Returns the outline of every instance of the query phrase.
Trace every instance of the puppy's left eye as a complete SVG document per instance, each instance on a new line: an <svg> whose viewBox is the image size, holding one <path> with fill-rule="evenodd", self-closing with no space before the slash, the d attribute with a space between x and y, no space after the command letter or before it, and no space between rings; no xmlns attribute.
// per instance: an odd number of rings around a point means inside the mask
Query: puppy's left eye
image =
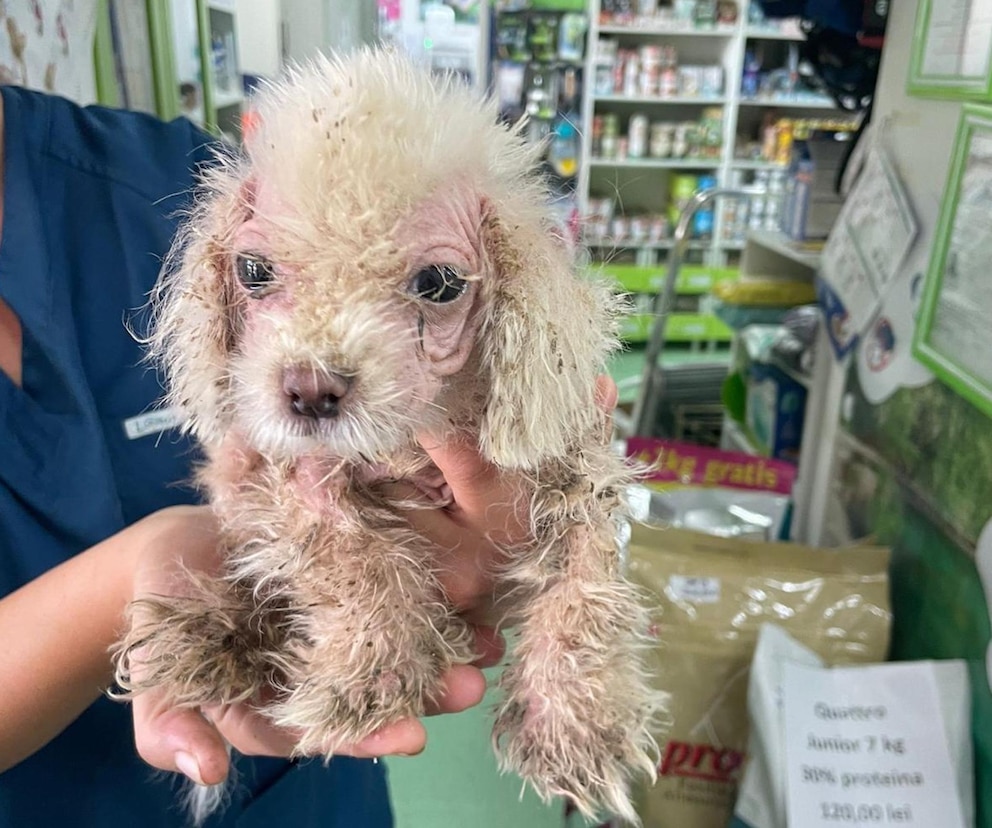
<svg viewBox="0 0 992 828"><path fill-rule="evenodd" d="M236 266L237 274L240 281L253 295L260 296L275 280L274 265L269 261L261 257L248 254L237 255Z"/></svg>
<svg viewBox="0 0 992 828"><path fill-rule="evenodd" d="M412 278L409 285L409 291L415 296L436 303L449 303L460 297L466 290L468 282L460 277L455 269L449 266L433 265L420 270Z"/></svg>

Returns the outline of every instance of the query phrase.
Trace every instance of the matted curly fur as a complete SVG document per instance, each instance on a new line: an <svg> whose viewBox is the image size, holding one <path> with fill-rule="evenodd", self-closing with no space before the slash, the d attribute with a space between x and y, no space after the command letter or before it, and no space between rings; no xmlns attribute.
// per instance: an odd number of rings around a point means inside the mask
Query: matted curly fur
<svg viewBox="0 0 992 828"><path fill-rule="evenodd" d="M426 481L437 473L415 438L419 432L468 435L497 467L517 472L530 489L532 540L505 549L502 609L520 631L512 662L503 673L493 741L503 768L517 772L544 797L567 795L587 816L604 809L636 822L627 791L633 775L654 776L655 747L648 730L656 703L642 671L641 636L648 623L634 590L619 573L616 526L629 469L603 443L605 415L594 402L596 378L614 342L618 303L607 286L578 276L570 252L553 231L536 149L495 121L495 109L455 83L438 81L393 52L369 50L341 60L321 59L266 90L258 102L259 123L242 157L229 157L210 171L154 298L152 349L168 371L170 401L181 408L208 458L198 476L221 523L225 557L222 576L190 583L189 597L143 600L117 653L118 682L128 695L163 686L178 705L254 701L277 724L302 730L299 752L330 755L400 717L421 716L449 666L473 660L471 629L445 601L429 543L413 531L382 485L391 479Z"/></svg>

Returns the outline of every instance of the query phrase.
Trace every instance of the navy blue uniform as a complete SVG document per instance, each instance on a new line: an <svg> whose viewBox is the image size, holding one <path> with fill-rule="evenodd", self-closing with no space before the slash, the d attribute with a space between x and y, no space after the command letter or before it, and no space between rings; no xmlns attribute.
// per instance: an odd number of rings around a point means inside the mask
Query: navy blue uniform
<svg viewBox="0 0 992 828"><path fill-rule="evenodd" d="M0 596L156 509L196 499L186 484L196 452L187 440L150 417L162 392L155 371L140 364L142 353L124 324L145 303L193 186L196 166L210 162L209 139L184 120L166 124L144 115L94 107L83 109L63 100L11 87L2 87L5 128L4 209L0 262L0 297L13 308L23 326L23 388L0 371ZM0 828L178 827L186 822L178 803L176 777L154 772L134 752L129 706L101 699L42 751L0 776ZM208 826L320 826L324 828L381 828L392 824L382 763L339 758L325 768L321 761L239 760L239 782L231 805Z"/></svg>

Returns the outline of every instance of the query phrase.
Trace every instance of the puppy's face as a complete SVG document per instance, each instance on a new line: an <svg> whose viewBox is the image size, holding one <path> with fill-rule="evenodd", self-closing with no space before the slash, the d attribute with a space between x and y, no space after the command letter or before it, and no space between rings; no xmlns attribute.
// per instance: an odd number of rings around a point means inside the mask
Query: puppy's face
<svg viewBox="0 0 992 828"><path fill-rule="evenodd" d="M364 216L339 215L320 228L310 227L288 197L261 177L252 183L249 210L231 238L228 276L240 311L230 361L230 404L234 426L258 449L279 457L319 451L345 458L378 457L409 443L417 429L434 425L444 413L434 401L445 378L462 369L472 349L479 324L480 284L484 279L482 241L483 205L477 192L467 184L449 181L403 211L377 210Z"/></svg>
<svg viewBox="0 0 992 828"><path fill-rule="evenodd" d="M551 234L546 189L535 173L540 149L495 122L495 110L461 87L436 83L427 73L391 52L367 51L340 61L320 61L264 91L257 103L258 124L243 154L207 172L201 198L178 243L155 298L157 318L150 345L168 371L171 401L186 412L188 427L207 445L219 445L231 428L257 449L277 459L318 452L350 460L380 459L412 444L417 430L434 430L450 417L461 430L477 428L480 449L487 458L504 466L532 468L544 458L565 456L581 436L598 431L592 393L596 373L613 342L613 301L607 288L575 277L570 256Z"/></svg>

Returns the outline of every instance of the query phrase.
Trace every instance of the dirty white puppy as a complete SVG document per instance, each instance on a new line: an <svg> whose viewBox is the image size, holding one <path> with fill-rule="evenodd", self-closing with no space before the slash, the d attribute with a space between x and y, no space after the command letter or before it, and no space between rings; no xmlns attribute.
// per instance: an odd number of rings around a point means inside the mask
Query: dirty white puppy
<svg viewBox="0 0 992 828"><path fill-rule="evenodd" d="M427 481L437 473L414 437L419 432L469 435L493 463L527 481L533 538L505 551L502 610L520 632L513 662L504 672L493 742L503 764L530 782L541 796L568 795L587 815L601 807L634 821L627 788L634 774L653 775L652 700L638 653L646 616L619 571L615 521L627 470L603 443L604 415L594 403L595 380L614 341L616 302L607 288L580 276L549 222L547 194L535 172L537 156L516 131L497 126L493 109L457 85L440 84L396 54L370 50L341 61L320 61L265 92L245 155L210 172L156 297L154 350L168 371L170 400L181 408L209 458L199 477L221 522L225 547L224 576L200 580L189 597L143 601L118 654L118 683L131 695L162 686L179 705L261 700L273 722L302 730L300 753L333 752L402 717L421 716L447 668L473 660L471 630L444 601L428 543L413 532L382 484L395 479Z"/></svg>

